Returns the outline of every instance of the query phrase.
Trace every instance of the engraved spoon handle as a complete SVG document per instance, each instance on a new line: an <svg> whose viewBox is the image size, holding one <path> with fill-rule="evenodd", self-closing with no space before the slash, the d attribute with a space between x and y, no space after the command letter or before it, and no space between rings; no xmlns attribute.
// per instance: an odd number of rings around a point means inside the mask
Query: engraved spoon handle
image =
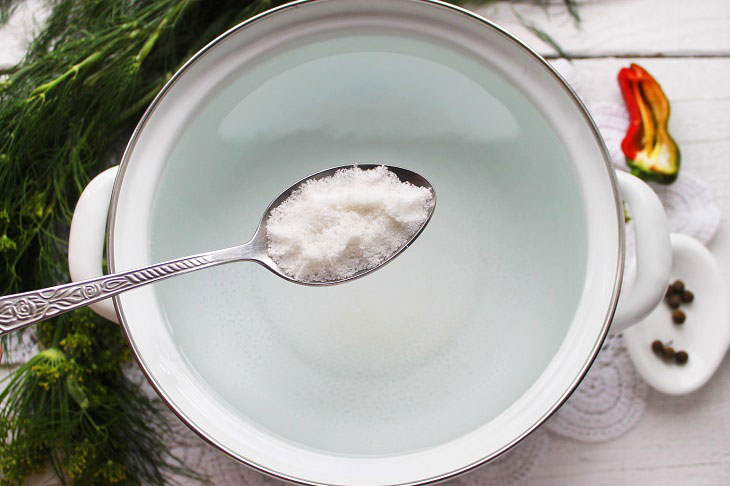
<svg viewBox="0 0 730 486"><path fill-rule="evenodd" d="M32 324L96 302L155 281L213 266L241 260L240 247L230 249L220 250L172 260L129 271L111 274L100 277L17 294L0 297L0 336Z"/></svg>

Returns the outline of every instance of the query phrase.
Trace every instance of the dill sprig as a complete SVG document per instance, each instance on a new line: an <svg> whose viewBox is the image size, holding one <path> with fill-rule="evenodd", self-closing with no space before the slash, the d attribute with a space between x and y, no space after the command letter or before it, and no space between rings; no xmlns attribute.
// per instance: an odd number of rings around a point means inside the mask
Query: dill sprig
<svg viewBox="0 0 730 486"><path fill-rule="evenodd" d="M117 155L119 147L156 93L187 58L220 33L249 17L280 4L283 0L60 0L46 0L50 12L43 29L32 41L23 62L0 73L0 293L8 294L67 282L66 251L68 229L74 206L84 186ZM34 330L42 351L12 374L0 396L0 478L1 484L18 484L31 472L50 463L63 483L86 484L164 484L170 473L192 475L165 448L167 426L157 402L148 399L122 372L122 366L131 356L119 327L84 309L39 324ZM16 6L14 0L0 0L0 24ZM575 19L574 0L563 0Z"/></svg>
<svg viewBox="0 0 730 486"><path fill-rule="evenodd" d="M48 347L21 366L10 378L0 397L4 405L0 413L0 437L8 437L7 444L0 449L3 484L19 484L28 473L48 462L63 481L78 484L164 484L167 472L196 477L166 451L164 441L171 433L161 409L146 398L123 374L121 365L130 358L130 353L115 324L97 321L91 311L85 309L73 314L66 324L59 326L49 322L40 325L43 336L54 336Z"/></svg>
<svg viewBox="0 0 730 486"><path fill-rule="evenodd" d="M205 43L240 20L281 2L264 1L122 0L54 0L44 30L32 41L24 60L0 79L0 292L6 294L67 282L66 253L67 233L75 202L90 178L103 170L154 95L178 66ZM4 484L18 484L31 471L51 463L62 482L80 484L164 484L169 473L186 473L166 448L165 423L158 402L149 399L122 372L122 364L131 356L119 328L84 309L38 325L35 332L44 350L13 373L0 397L0 475ZM0 0L0 8L12 8L12 2Z"/></svg>

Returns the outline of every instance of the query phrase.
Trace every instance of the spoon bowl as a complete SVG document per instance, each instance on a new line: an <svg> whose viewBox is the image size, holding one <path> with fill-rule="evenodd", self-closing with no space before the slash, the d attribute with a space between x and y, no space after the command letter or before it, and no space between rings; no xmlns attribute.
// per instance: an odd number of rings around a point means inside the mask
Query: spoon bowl
<svg viewBox="0 0 730 486"><path fill-rule="evenodd" d="M237 248L242 248L251 245L255 253L247 256L241 260L254 261L262 265L280 277L294 283L310 286L327 286L336 285L363 277L381 268L399 255L415 241L425 228L432 217L436 201L436 194L434 189L427 179L420 175L407 169L391 166L385 166L389 171L394 173L401 182L408 183L418 187L425 187L431 191L434 203L430 208L426 219L420 227L404 245L377 266L361 270L348 277L343 279L323 281L306 281L293 278L285 273L268 255L267 248L266 222L273 209L277 207L305 182L312 180L316 180L333 176L337 171L353 167L353 165L348 165L327 169L308 176L295 183L283 192L267 207L252 239L249 243ZM373 169L383 164L357 164L356 167L365 170Z"/></svg>
<svg viewBox="0 0 730 486"><path fill-rule="evenodd" d="M357 279L375 271L391 261L409 247L422 232L430 220L435 208L436 196L432 185L422 176L412 171L398 167L384 166L402 182L429 189L433 195L433 203L429 208L427 218L406 243L378 265L361 270L346 278L324 281L307 281L295 279L284 272L269 255L266 223L273 209L277 207L305 182L330 177L339 170L356 167L366 170L381 166L383 164L356 164L326 169L299 180L284 191L267 206L252 239L242 245L176 259L128 271L111 274L96 278L23 293L0 297L0 335L17 330L32 324L150 283L205 268L240 261L252 261L260 264L278 276L290 282L310 286L331 286Z"/></svg>

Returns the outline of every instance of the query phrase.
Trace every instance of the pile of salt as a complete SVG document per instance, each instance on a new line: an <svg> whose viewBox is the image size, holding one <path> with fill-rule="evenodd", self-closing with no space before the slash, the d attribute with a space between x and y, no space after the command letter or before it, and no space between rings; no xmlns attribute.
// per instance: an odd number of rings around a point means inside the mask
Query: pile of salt
<svg viewBox="0 0 730 486"><path fill-rule="evenodd" d="M393 255L413 237L427 219L434 202L434 195L430 189L400 181L396 175L383 166L365 170L355 167L340 170L330 177L306 181L272 211L266 223L269 255L286 274L299 281L334 281L347 278L361 271L376 267Z"/></svg>

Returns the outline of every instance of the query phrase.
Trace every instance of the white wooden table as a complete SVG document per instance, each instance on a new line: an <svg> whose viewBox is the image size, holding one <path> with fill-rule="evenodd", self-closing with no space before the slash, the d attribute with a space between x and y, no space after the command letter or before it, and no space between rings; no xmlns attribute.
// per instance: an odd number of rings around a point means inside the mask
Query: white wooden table
<svg viewBox="0 0 730 486"><path fill-rule="evenodd" d="M547 57L555 57L555 52L523 27L516 18L514 11L542 27L574 58L574 66L585 82L584 90L591 101L621 102L615 78L619 68L635 61L645 67L659 80L672 103L670 130L682 150L682 172L696 175L710 183L723 214L723 223L710 248L720 263L725 279L730 280L730 0L579 0L579 12L583 20L580 27L576 27L559 0L552 0L554 5L545 11L525 1L502 1L476 10L508 29ZM598 486L637 485L711 485L730 484L730 360L726 358L719 371L705 387L688 397L670 397L651 391L646 412L635 429L616 440L599 444L583 444L553 436L549 450L527 485L587 485ZM12 63L22 56L21 29L17 22L0 31L0 65ZM27 14L18 18L27 22L31 19Z"/></svg>
<svg viewBox="0 0 730 486"><path fill-rule="evenodd" d="M515 17L513 9L543 28L572 56L575 70L583 77L585 97L593 101L622 102L615 77L621 67L635 61L648 69L661 84L673 106L669 127L682 152L682 172L699 176L712 186L715 200L724 215L718 235L709 246L719 263L726 280L730 282L730 0L579 0L580 28L576 27L559 0L553 0L554 6L545 11L524 2L502 2L476 10L508 29L549 58L556 53L523 27ZM720 369L706 386L689 396L672 398L651 390L646 412L634 429L616 440L599 444L584 444L552 435L549 450L527 485L586 485L597 486L638 485L730 485L730 359L726 358Z"/></svg>

